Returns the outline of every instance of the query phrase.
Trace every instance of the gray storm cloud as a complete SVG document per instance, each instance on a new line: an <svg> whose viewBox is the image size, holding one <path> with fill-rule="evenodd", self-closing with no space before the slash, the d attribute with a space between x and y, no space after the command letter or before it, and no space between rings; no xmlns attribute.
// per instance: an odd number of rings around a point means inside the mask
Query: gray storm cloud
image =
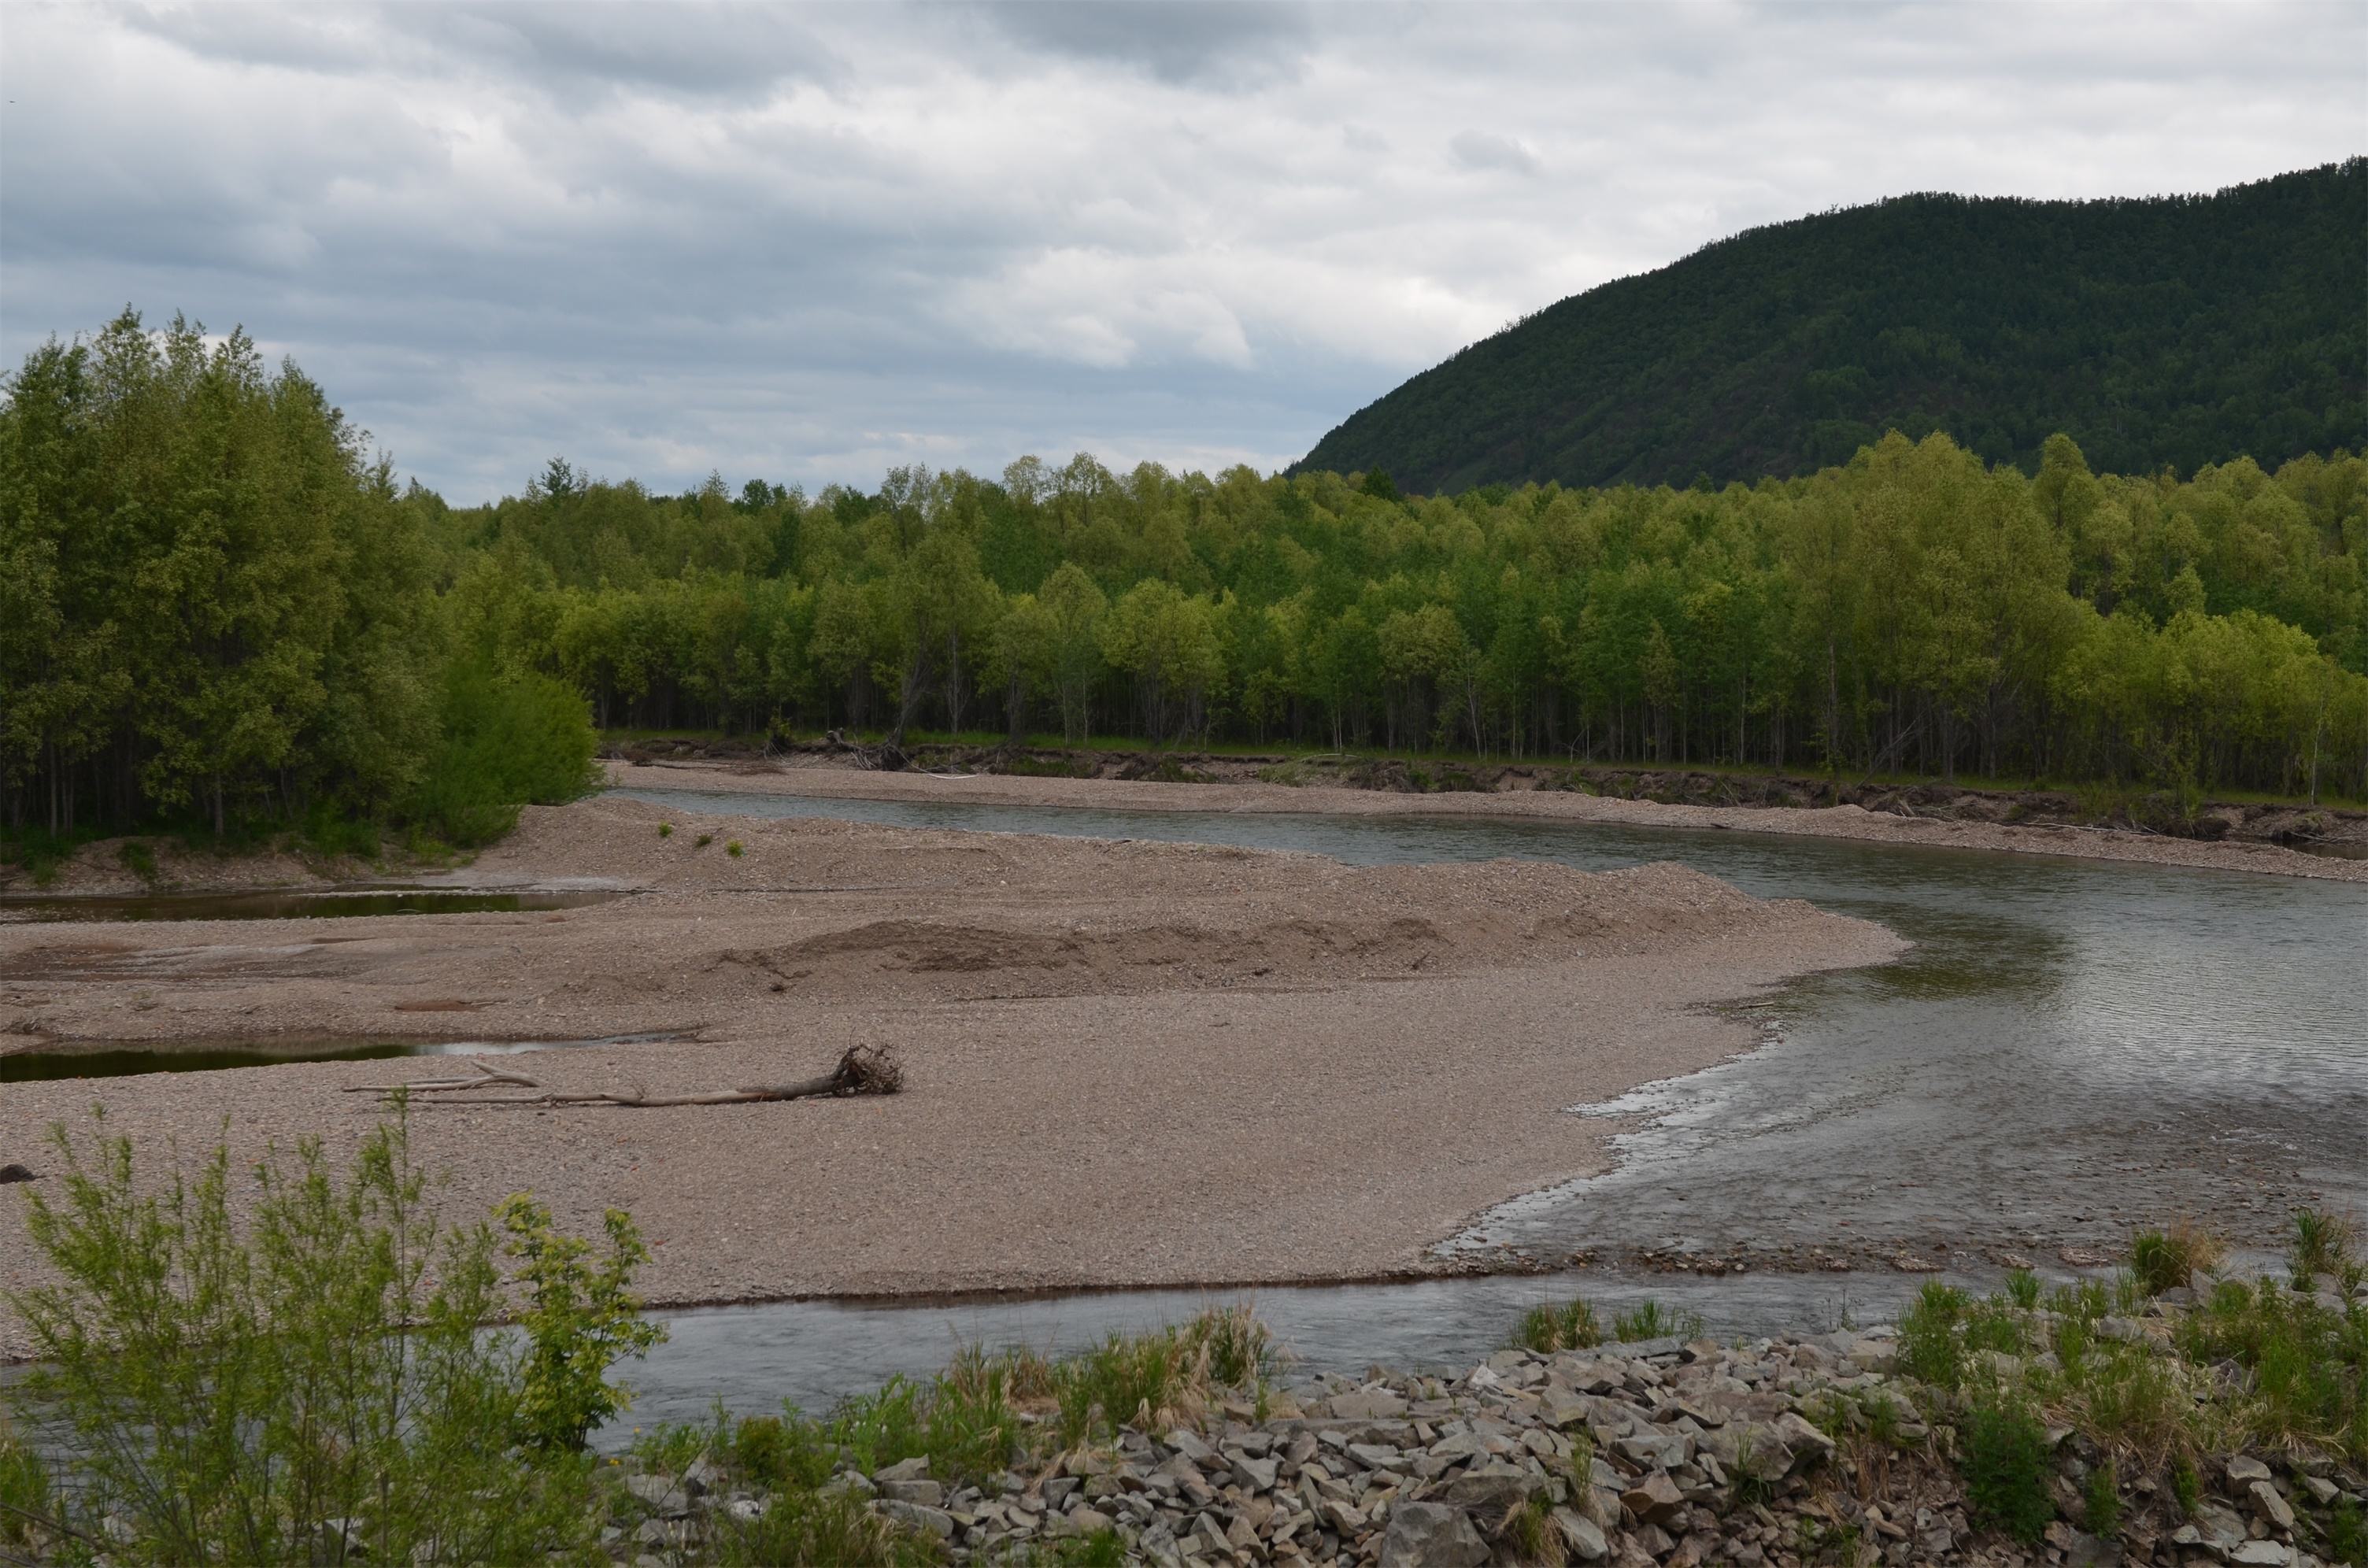
<svg viewBox="0 0 2368 1568"><path fill-rule="evenodd" d="M514 491L554 452L593 472L674 486L707 474L871 484L892 461L999 468L1021 450L1197 466L1285 463L1357 406L1508 318L1750 225L1916 188L2066 197L2207 189L2360 152L2368 15L2359 7L1445 7L1047 4L976 6L9 6L0 36L0 352L96 326L131 301L159 321L177 309L295 357L397 460L459 501Z"/></svg>

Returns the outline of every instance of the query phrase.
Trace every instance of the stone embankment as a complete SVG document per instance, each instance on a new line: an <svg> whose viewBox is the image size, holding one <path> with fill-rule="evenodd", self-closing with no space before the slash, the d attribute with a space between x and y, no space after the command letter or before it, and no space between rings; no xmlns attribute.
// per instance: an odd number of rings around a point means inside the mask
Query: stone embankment
<svg viewBox="0 0 2368 1568"><path fill-rule="evenodd" d="M1198 1429L1122 1430L1115 1445L1067 1452L1038 1474L1006 1473L958 1488L929 1476L928 1460L909 1460L868 1476L843 1470L830 1483L928 1539L954 1563L1053 1562L1062 1544L1114 1535L1127 1562L1181 1568L1261 1563L1474 1568L1489 1562L1604 1563L1609 1568L1865 1568L1950 1564L2071 1568L2123 1562L2169 1568L2316 1568L2332 1509L2363 1502L2363 1480L2322 1458L2226 1456L2202 1465L2192 1514L2168 1478L2133 1472L2123 1482L2116 1533L2100 1539L2058 1519L2028 1547L1984 1526L1947 1454L1951 1434L1928 1426L1923 1392L1896 1374L1897 1340L1888 1326L1724 1346L1664 1338L1543 1356L1508 1348L1452 1381L1376 1371L1364 1381L1327 1375L1274 1393L1263 1413L1229 1402ZM731 1489L704 1460L684 1476L630 1475L627 1506L605 1535L615 1559L647 1568L697 1560L720 1512L753 1519L766 1500ZM2047 1484L2065 1517L2083 1517L2084 1483L2106 1456L2084 1436L2050 1428ZM2158 1321L2113 1331L2159 1333Z"/></svg>

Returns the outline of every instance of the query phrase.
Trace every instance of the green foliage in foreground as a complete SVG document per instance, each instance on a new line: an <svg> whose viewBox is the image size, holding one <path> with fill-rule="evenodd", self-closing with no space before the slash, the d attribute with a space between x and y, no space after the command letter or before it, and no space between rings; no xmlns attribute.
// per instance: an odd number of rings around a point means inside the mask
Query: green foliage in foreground
<svg viewBox="0 0 2368 1568"><path fill-rule="evenodd" d="M720 1410L710 1426L666 1426L637 1438L634 1458L646 1468L678 1474L701 1455L771 1501L756 1520L715 1515L717 1561L726 1564L841 1564L853 1568L898 1568L941 1560L936 1541L865 1509L829 1483L841 1470L865 1473L914 1458L927 1459L930 1476L951 1487L975 1483L993 1493L1003 1471L1114 1437L1121 1425L1149 1430L1203 1421L1221 1402L1240 1403L1258 1415L1279 1355L1269 1331L1247 1306L1210 1307L1187 1321L1136 1335L1114 1334L1081 1352L1054 1359L1025 1348L962 1347L944 1369L928 1378L896 1377L869 1393L848 1397L818 1419L787 1406L782 1415L735 1418ZM1098 1568L1122 1561L1122 1547L1114 1534L1010 1546L996 1562L1015 1568Z"/></svg>
<svg viewBox="0 0 2368 1568"><path fill-rule="evenodd" d="M2174 1317L2168 1343L2104 1322L2130 1323L2160 1290L2167 1269L2056 1289L2039 1308L2034 1291L1980 1300L1934 1280L1898 1323L1901 1369L1921 1381L1983 1409L2021 1402L2107 1447L2177 1471L2196 1457L2253 1444L2313 1447L2368 1461L2368 1306L2354 1299L2338 1310L2299 1288L2305 1255L2357 1285L2357 1267L2340 1228L2299 1226L2294 1278L2218 1279L2206 1299ZM2180 1243L2181 1262L2213 1249L2192 1233ZM2233 1393L2212 1369L2231 1363L2244 1384ZM2138 1238L2162 1243L2160 1232Z"/></svg>
<svg viewBox="0 0 2368 1568"><path fill-rule="evenodd" d="M525 1334L481 1329L510 1306L490 1225L441 1227L399 1113L366 1139L342 1179L332 1173L317 1138L302 1142L291 1164L270 1153L240 1174L252 1201L236 1197L228 1146L217 1146L192 1177L178 1171L154 1187L136 1181L131 1141L98 1132L87 1153L55 1128L63 1198L28 1197L29 1233L60 1281L9 1297L31 1331L40 1360L12 1392L20 1417L73 1460L52 1483L0 1453L0 1488L47 1494L34 1508L63 1526L51 1551L63 1562L102 1541L111 1562L197 1565L368 1561L420 1564L597 1560L591 1462L576 1449L586 1412L614 1408L604 1377L609 1360L653 1342L623 1289L641 1251L629 1221L612 1214L608 1256L592 1265L586 1244L554 1234L539 1208L516 1199L503 1214L513 1254L527 1258Z"/></svg>
<svg viewBox="0 0 2368 1568"><path fill-rule="evenodd" d="M1968 1405L1959 1424L1960 1464L1964 1476L1970 1511L1980 1523L1994 1526L2028 1546L2035 1543L2056 1512L2047 1484L2053 1471L2052 1456L2041 1417L2026 1406L2008 1399L1984 1397Z"/></svg>

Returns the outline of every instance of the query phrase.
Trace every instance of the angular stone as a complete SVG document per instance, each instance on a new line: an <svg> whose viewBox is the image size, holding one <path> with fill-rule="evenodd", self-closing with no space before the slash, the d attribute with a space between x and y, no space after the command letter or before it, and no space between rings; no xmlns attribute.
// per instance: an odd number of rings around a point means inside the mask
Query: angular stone
<svg viewBox="0 0 2368 1568"><path fill-rule="evenodd" d="M1188 1430L1178 1428L1169 1432L1165 1438L1167 1447L1196 1464L1215 1458L1214 1450Z"/></svg>
<svg viewBox="0 0 2368 1568"><path fill-rule="evenodd" d="M2295 1517L2290 1506L2270 1480L2263 1479L2252 1482L2248 1489L2249 1500L2256 1515L2274 1529L2291 1533L2294 1527Z"/></svg>
<svg viewBox="0 0 2368 1568"><path fill-rule="evenodd" d="M923 1478L928 1475L929 1461L927 1456L915 1456L873 1472L871 1478L875 1483L883 1483L894 1481L908 1481Z"/></svg>
<svg viewBox="0 0 2368 1568"><path fill-rule="evenodd" d="M1057 1512L1062 1510L1067 1499L1079 1484L1073 1477L1050 1477L1042 1482L1041 1491L1044 1505L1048 1509Z"/></svg>
<svg viewBox="0 0 2368 1568"><path fill-rule="evenodd" d="M1457 1476L1437 1491L1434 1500L1480 1515L1492 1521L1499 1520L1528 1499L1543 1484L1538 1478L1511 1466L1492 1466L1486 1470Z"/></svg>
<svg viewBox="0 0 2368 1568"><path fill-rule="evenodd" d="M1270 1492L1276 1483L1279 1467L1275 1460L1252 1458L1245 1455L1235 1460L1232 1466L1233 1478L1247 1491L1256 1494Z"/></svg>
<svg viewBox="0 0 2368 1568"><path fill-rule="evenodd" d="M943 1507L945 1496L944 1486L935 1480L884 1479L878 1483L880 1495L892 1499L932 1508Z"/></svg>
<svg viewBox="0 0 2368 1568"><path fill-rule="evenodd" d="M2224 1551L2247 1540L2249 1534L2241 1517L2217 1502L2208 1501L2200 1505L2194 1513L2194 1522L2203 1533L2204 1542Z"/></svg>
<svg viewBox="0 0 2368 1568"><path fill-rule="evenodd" d="M1480 1568L1489 1561L1490 1549L1462 1508L1429 1502L1413 1502L1395 1507L1379 1552L1376 1568Z"/></svg>
<svg viewBox="0 0 2368 1568"><path fill-rule="evenodd" d="M1640 1428L1636 1435L1618 1439L1613 1446L1614 1451L1646 1469L1670 1469L1689 1461L1692 1458L1693 1439L1691 1435Z"/></svg>
<svg viewBox="0 0 2368 1568"><path fill-rule="evenodd" d="M1406 1400L1383 1390L1361 1391L1336 1395L1329 1401L1334 1417L1344 1420L1396 1420L1406 1415L1408 1406Z"/></svg>
<svg viewBox="0 0 2368 1568"><path fill-rule="evenodd" d="M2250 1456L2239 1454L2232 1457L2226 1461L2226 1471L2230 1483L2240 1489L2257 1482L2270 1481L2272 1473L2265 1462Z"/></svg>
<svg viewBox="0 0 2368 1568"><path fill-rule="evenodd" d="M942 1510L891 1498L880 1506L889 1517L908 1527L928 1531L940 1540L951 1540L954 1528L952 1517Z"/></svg>
<svg viewBox="0 0 2368 1568"><path fill-rule="evenodd" d="M1781 1444L1792 1452L1797 1463L1804 1460L1821 1460L1831 1457L1835 1449L1835 1441L1798 1414L1788 1412L1777 1418L1772 1426L1773 1435Z"/></svg>
<svg viewBox="0 0 2368 1568"><path fill-rule="evenodd" d="M1583 1517L1567 1507L1559 1507L1553 1511L1551 1520L1564 1545L1566 1555L1589 1562L1599 1561L1609 1553L1609 1544L1600 1528L1592 1520Z"/></svg>
<svg viewBox="0 0 2368 1568"><path fill-rule="evenodd" d="M691 1508L689 1494L671 1477L662 1474L639 1474L627 1477L625 1483L627 1492L659 1516L666 1518L678 1518L687 1515Z"/></svg>
<svg viewBox="0 0 2368 1568"><path fill-rule="evenodd" d="M1622 1494L1621 1502L1627 1513L1642 1524L1654 1525L1672 1516L1684 1500L1679 1487L1666 1473L1655 1472Z"/></svg>
<svg viewBox="0 0 2368 1568"><path fill-rule="evenodd" d="M2227 1562L2237 1568L2286 1568L2295 1561L2293 1548L2272 1540L2248 1540L2229 1552Z"/></svg>

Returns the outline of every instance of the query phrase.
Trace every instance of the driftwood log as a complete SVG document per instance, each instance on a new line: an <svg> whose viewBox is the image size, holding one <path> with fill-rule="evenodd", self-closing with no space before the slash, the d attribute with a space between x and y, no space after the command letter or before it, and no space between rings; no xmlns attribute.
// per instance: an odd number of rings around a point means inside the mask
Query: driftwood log
<svg viewBox="0 0 2368 1568"><path fill-rule="evenodd" d="M641 1108L722 1105L897 1093L903 1085L903 1067L893 1048L856 1047L847 1050L830 1074L787 1085L745 1086L689 1094L654 1095L638 1085L632 1091L546 1089L524 1074L491 1068L472 1060L476 1076L348 1086L348 1092L416 1093L431 1096L417 1102L423 1105L495 1105L526 1106L610 1105ZM498 1085L518 1085L535 1092L526 1094L495 1095L468 1093Z"/></svg>

